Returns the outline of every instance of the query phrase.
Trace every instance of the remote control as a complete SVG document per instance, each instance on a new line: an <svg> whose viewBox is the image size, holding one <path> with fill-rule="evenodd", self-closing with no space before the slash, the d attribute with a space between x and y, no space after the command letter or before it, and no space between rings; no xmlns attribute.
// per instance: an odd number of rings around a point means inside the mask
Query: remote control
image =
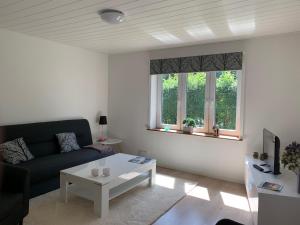
<svg viewBox="0 0 300 225"><path fill-rule="evenodd" d="M253 164L253 167L258 170L262 172L264 171L264 169L256 164Z"/></svg>

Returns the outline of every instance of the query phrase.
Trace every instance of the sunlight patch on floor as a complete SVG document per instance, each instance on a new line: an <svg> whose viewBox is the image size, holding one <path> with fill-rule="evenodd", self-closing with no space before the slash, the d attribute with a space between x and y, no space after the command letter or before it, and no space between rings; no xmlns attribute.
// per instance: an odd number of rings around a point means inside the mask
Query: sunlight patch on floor
<svg viewBox="0 0 300 225"><path fill-rule="evenodd" d="M198 186L194 187L196 186L194 184L186 183L185 184L185 192L186 192L188 196L190 196L205 200L210 201L209 192L208 194L208 189L204 187Z"/></svg>
<svg viewBox="0 0 300 225"><path fill-rule="evenodd" d="M156 185L157 185L171 189L174 189L175 182L175 178L169 176L158 174L156 174L155 181Z"/></svg>
<svg viewBox="0 0 300 225"><path fill-rule="evenodd" d="M193 190L188 193L187 195L190 196L205 200L210 201L209 192L208 194L208 189L204 187L198 186L196 186Z"/></svg>
<svg viewBox="0 0 300 225"><path fill-rule="evenodd" d="M235 208L242 210L247 211L249 212L249 208L248 201L246 197L233 194L224 192L220 192L224 205Z"/></svg>

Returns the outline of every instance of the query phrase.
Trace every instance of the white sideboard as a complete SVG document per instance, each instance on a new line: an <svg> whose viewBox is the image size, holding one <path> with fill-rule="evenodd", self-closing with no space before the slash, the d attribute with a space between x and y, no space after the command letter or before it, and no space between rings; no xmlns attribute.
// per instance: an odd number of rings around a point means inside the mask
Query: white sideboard
<svg viewBox="0 0 300 225"><path fill-rule="evenodd" d="M281 175L275 175L261 172L252 167L254 163L259 165L263 163L262 161L253 159L252 156L246 156L245 161L245 182L247 194L254 225L300 225L300 194L297 193L297 176L293 173L285 169L281 169ZM261 183L266 181L281 184L284 186L281 192L277 192L264 189L258 187Z"/></svg>

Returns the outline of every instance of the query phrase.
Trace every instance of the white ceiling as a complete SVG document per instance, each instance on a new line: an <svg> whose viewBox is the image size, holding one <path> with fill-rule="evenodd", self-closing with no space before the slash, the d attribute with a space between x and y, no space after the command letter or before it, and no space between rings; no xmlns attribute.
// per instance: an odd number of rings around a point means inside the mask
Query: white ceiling
<svg viewBox="0 0 300 225"><path fill-rule="evenodd" d="M0 0L0 27L19 32L48 39L67 44L108 53L114 53L188 45L198 43L215 42L223 40L239 39L272 34L300 31L300 0L172 0ZM106 8L111 8L123 11L126 15L126 22L116 25L109 25L102 21L96 11Z"/></svg>

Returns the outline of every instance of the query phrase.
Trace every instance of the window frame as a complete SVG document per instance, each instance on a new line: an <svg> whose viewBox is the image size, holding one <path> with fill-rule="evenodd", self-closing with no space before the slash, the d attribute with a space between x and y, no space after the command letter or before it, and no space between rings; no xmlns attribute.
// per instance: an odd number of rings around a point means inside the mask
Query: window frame
<svg viewBox="0 0 300 225"><path fill-rule="evenodd" d="M176 73L178 76L178 80L177 117L177 124L163 124L161 116L162 104L162 79L159 77L164 74L156 75L156 81L151 84L157 85L154 89L150 87L151 91L156 91L156 98L154 102L156 102L155 106L149 106L156 108L156 115L155 128L163 129L167 125L171 126L169 128L173 130L182 130L183 126L182 122L186 115L186 83L187 77L189 73ZM213 134L213 126L215 123L215 102L216 80L216 73L220 71L208 71L210 72L206 72L205 100L204 113L204 127L198 127L194 128L194 132L197 133ZM242 112L241 108L242 102L243 70L229 70L232 71L236 71L237 77L237 94L236 117L236 130L220 129L219 132L220 135L225 135L238 137L242 137Z"/></svg>

